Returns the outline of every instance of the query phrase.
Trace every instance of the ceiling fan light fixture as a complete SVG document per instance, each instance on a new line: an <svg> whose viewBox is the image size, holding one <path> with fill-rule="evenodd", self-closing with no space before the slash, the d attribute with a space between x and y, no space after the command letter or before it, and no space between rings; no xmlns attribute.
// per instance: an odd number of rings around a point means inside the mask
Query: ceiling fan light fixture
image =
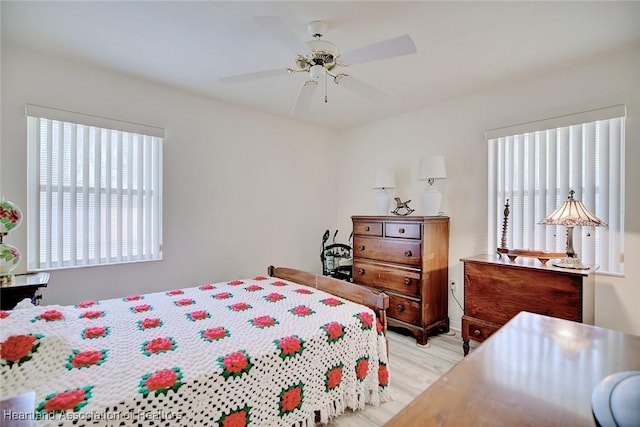
<svg viewBox="0 0 640 427"><path fill-rule="evenodd" d="M317 64L310 67L310 71L309 71L311 79L318 80L321 78L324 72L324 67L321 65Z"/></svg>

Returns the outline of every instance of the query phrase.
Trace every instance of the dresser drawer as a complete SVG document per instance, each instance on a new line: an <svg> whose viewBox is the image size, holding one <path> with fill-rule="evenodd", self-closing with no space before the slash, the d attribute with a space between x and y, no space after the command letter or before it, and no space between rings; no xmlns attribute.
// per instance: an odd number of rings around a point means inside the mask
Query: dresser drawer
<svg viewBox="0 0 640 427"><path fill-rule="evenodd" d="M420 284L421 274L418 269L405 268L383 264L379 264L358 260L354 260L353 265L353 276L356 283L383 289L397 292L405 295L416 296L420 296Z"/></svg>
<svg viewBox="0 0 640 427"><path fill-rule="evenodd" d="M417 239L421 239L421 224L417 223L409 223L389 222L385 222L385 236L388 237L398 238Z"/></svg>
<svg viewBox="0 0 640 427"><path fill-rule="evenodd" d="M407 298L393 294L389 294L389 308L386 310L389 317L403 321L411 324L418 325L420 324L421 306L421 302L418 300Z"/></svg>
<svg viewBox="0 0 640 427"><path fill-rule="evenodd" d="M395 263L419 266L421 263L421 246L420 241L416 241L397 239L387 239L358 236L354 236L354 243L353 252L354 258L358 257Z"/></svg>
<svg viewBox="0 0 640 427"><path fill-rule="evenodd" d="M499 329L499 325L492 324L475 319L464 316L462 320L462 335L463 339L472 339L478 341L483 341L485 340Z"/></svg>
<svg viewBox="0 0 640 427"><path fill-rule="evenodd" d="M366 221L353 221L353 231L354 235L382 236L382 222Z"/></svg>

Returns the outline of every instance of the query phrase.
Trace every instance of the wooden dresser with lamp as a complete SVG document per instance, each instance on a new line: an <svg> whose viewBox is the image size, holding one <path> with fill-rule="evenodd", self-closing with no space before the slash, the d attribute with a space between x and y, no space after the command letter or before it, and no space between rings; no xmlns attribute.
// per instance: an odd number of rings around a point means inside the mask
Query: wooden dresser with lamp
<svg viewBox="0 0 640 427"><path fill-rule="evenodd" d="M595 267L580 270L556 267L550 262L542 263L536 258L518 257L512 260L505 255L487 254L460 259L464 265L464 314L462 318L462 334L464 355L469 353L469 339L482 342L521 311L525 311L588 324L594 324Z"/></svg>
<svg viewBox="0 0 640 427"><path fill-rule="evenodd" d="M387 311L389 325L408 329L416 338L418 344L427 345L428 334L437 329L449 331L448 304L448 272L449 218L444 216L437 217L409 216L353 216L353 282L380 291L384 291L390 297L390 305Z"/></svg>

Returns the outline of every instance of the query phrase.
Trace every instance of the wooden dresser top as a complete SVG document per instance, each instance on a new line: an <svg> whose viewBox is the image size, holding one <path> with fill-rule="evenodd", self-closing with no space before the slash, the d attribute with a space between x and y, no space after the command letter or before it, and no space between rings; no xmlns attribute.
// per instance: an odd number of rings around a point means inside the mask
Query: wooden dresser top
<svg viewBox="0 0 640 427"><path fill-rule="evenodd" d="M517 268L532 269L543 271L548 271L572 275L587 276L595 272L598 268L598 266L592 266L588 269L573 269L556 267L552 264L553 260L549 260L546 264L542 264L538 259L527 257L518 257L512 261L505 254L501 257L496 254L482 254L469 257L461 258L460 262L469 262L489 265L511 267Z"/></svg>
<svg viewBox="0 0 640 427"><path fill-rule="evenodd" d="M640 337L602 328L526 312L521 312L443 376L385 425L390 426L430 426L435 425L468 426L507 426L524 425L570 427L595 425L591 409L592 392L598 383L607 376L623 371L640 370Z"/></svg>

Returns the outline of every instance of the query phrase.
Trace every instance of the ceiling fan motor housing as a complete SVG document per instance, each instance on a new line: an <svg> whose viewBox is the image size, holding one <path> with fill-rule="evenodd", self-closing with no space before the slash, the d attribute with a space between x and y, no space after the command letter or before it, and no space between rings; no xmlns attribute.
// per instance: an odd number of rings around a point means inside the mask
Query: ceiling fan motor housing
<svg viewBox="0 0 640 427"><path fill-rule="evenodd" d="M298 55L296 58L297 65L302 69L307 69L315 65L320 65L327 70L332 70L337 65L336 61L340 53L337 47L332 43L325 40L318 39L314 39L306 42L312 52L308 55Z"/></svg>

